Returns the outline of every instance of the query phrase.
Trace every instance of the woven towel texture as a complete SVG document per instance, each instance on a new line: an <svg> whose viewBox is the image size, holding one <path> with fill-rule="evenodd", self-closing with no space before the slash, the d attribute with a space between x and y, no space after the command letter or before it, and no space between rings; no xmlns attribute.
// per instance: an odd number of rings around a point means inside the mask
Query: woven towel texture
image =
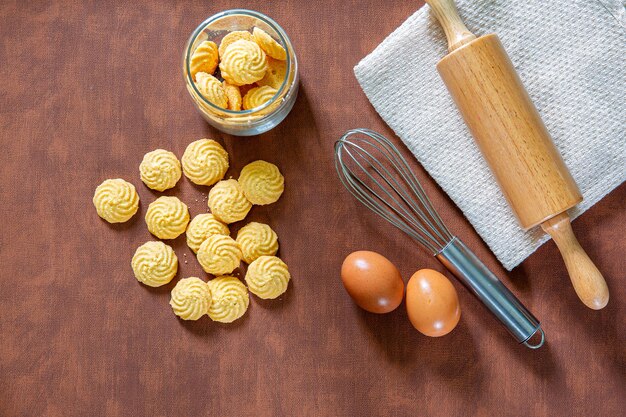
<svg viewBox="0 0 626 417"><path fill-rule="evenodd" d="M569 213L574 217L580 215L626 179L625 92L626 70L626 35L623 3L619 1L597 0L459 1L457 7L468 28L478 36L496 32L500 38L582 193L585 200ZM429 10L426 5L409 18L354 68L355 75L368 98L378 112L457 205L504 266L510 271L549 239L539 227L527 232L522 230L469 133L436 70L436 64L447 52L445 36Z"/></svg>

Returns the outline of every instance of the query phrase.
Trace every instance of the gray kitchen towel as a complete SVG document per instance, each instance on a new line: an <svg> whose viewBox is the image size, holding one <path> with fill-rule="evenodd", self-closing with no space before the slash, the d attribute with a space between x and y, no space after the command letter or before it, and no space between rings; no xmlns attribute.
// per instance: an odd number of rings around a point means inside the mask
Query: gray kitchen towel
<svg viewBox="0 0 626 417"><path fill-rule="evenodd" d="M574 217L580 215L626 179L625 93L626 71L626 39L624 3L612 0L457 0L458 9L469 30L478 36L490 33L498 34L565 161L584 196L584 201L569 212ZM376 110L462 211L505 268L511 270L549 239L539 228L523 231L488 168L438 74L435 65L447 52L447 44L442 30L426 5L410 17L353 69L359 83Z"/></svg>

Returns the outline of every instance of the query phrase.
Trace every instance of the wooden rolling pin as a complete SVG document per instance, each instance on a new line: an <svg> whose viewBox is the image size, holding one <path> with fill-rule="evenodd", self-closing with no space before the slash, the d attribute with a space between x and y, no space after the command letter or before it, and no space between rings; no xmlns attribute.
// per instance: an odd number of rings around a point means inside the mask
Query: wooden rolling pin
<svg viewBox="0 0 626 417"><path fill-rule="evenodd" d="M439 73L489 165L511 207L525 230L539 225L553 238L562 255L576 293L586 306L593 309L602 309L608 302L610 292L602 275L579 244L572 230L567 210L581 202L583 198L575 182L554 145L548 132L497 36L493 34L477 37L469 31L460 18L452 0L425 0L442 26L448 41L449 54L436 65Z"/></svg>

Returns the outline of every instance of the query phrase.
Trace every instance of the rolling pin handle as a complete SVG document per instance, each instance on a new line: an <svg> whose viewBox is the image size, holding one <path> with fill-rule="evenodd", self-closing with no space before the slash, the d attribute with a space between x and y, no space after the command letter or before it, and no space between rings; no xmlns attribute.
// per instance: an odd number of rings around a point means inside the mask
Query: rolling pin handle
<svg viewBox="0 0 626 417"><path fill-rule="evenodd" d="M448 48L450 53L461 46L470 42L477 38L474 34L470 32L461 19L459 15L453 0L426 0L435 16L440 23L445 33L445 35L448 41Z"/></svg>
<svg viewBox="0 0 626 417"><path fill-rule="evenodd" d="M598 311L607 305L609 298L609 291L603 276L580 245L573 232L568 213L564 212L542 223L541 226L545 232L549 234L555 242L563 258L575 290L578 296L585 305L590 308Z"/></svg>

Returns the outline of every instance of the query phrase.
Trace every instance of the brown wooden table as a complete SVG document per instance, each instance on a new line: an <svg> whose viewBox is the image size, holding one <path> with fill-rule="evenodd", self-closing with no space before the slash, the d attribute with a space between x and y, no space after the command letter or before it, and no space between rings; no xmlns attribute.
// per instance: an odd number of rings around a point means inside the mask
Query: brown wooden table
<svg viewBox="0 0 626 417"><path fill-rule="evenodd" d="M343 257L355 249L372 249L390 257L407 279L417 268L443 268L408 240L358 205L340 185L333 170L332 145L346 128L371 127L395 138L369 104L353 76L352 67L420 6L421 2L392 1L251 1L25 2L13 0L0 3L0 197L0 416L160 416L239 415L270 416L458 416L462 415L615 416L626 410L626 315L625 260L626 186L621 186L573 223L577 235L606 277L612 292L608 308L595 313L577 301L554 243L548 243L508 276L453 204L413 160L415 169L447 222L512 289L542 321L549 343L537 352L518 346L457 282L463 314L458 328L446 338L429 339L412 330L403 307L388 315L377 316L358 310L343 291L338 273ZM281 252L294 277L283 299L264 303L253 297L248 314L234 325L218 325L207 318L187 323L176 319L168 304L172 284L154 290L136 283L129 262L136 247L151 238L142 219L147 206L157 195L139 181L138 166L145 152L162 146L180 156L188 143L204 136L222 141L230 153L233 177L246 163L259 158L277 163L286 177L286 192L276 205L254 208L248 219L269 222L280 236ZM242 5L271 15L288 31L301 61L301 93L292 114L278 128L258 138L242 139L223 135L208 126L194 110L181 77L181 55L186 38L201 20L218 11ZM127 224L112 226L98 219L91 202L94 188L107 177L125 177L137 186L141 199L140 212ZM194 215L207 210L201 196L208 191L184 179L170 194L183 198ZM172 242L181 262L179 276L205 276L182 237Z"/></svg>

